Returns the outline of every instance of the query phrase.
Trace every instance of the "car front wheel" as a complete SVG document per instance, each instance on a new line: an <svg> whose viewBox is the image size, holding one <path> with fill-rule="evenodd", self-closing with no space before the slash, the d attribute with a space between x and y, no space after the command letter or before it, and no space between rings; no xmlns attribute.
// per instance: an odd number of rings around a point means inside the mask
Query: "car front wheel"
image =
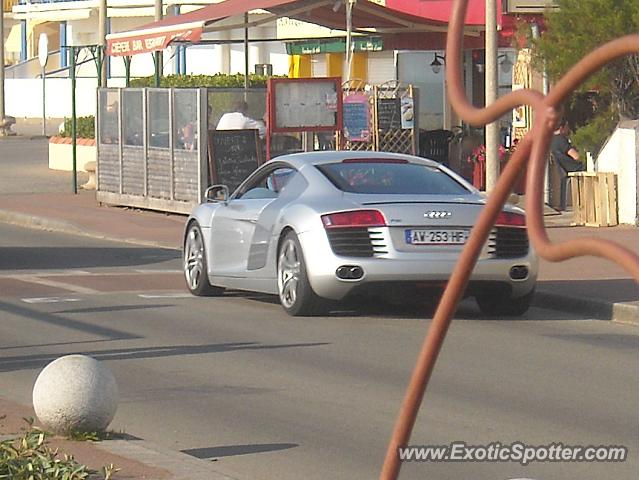
<svg viewBox="0 0 639 480"><path fill-rule="evenodd" d="M188 229L184 243L183 258L183 268L188 289L193 295L200 296L219 296L224 292L224 288L220 287L212 286L209 281L207 271L207 259L204 244L204 240L201 229L197 222L193 222Z"/></svg>
<svg viewBox="0 0 639 480"><path fill-rule="evenodd" d="M508 295L500 295L497 293L484 293L476 296L477 303L482 313L488 316L520 316L527 312L534 296L534 289L530 292L522 297L513 298Z"/></svg>
<svg viewBox="0 0 639 480"><path fill-rule="evenodd" d="M312 316L326 313L326 302L315 294L309 282L301 246L295 233L291 231L285 235L278 252L277 274L279 298L282 306L287 313L293 316Z"/></svg>

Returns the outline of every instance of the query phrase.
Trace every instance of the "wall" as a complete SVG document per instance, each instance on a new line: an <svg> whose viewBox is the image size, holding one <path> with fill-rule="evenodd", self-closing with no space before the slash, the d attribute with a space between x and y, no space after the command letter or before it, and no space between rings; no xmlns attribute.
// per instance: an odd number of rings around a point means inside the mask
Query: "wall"
<svg viewBox="0 0 639 480"><path fill-rule="evenodd" d="M617 174L618 209L619 223L637 225L637 146L636 137L639 130L639 121L628 121L620 124L605 145L597 158L596 170L602 172L612 172Z"/></svg>
<svg viewBox="0 0 639 480"><path fill-rule="evenodd" d="M7 79L5 83L5 108L6 114L20 118L42 118L42 79ZM52 78L46 80L46 115L50 118L71 117L71 79ZM94 115L96 108L96 91L97 83L95 79L81 78L77 80L76 99L76 112L78 116Z"/></svg>

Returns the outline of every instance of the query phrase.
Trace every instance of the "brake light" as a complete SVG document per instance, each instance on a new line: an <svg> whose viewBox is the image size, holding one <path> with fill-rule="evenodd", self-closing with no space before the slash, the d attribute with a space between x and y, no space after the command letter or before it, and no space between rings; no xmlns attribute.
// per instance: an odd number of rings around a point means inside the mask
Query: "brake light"
<svg viewBox="0 0 639 480"><path fill-rule="evenodd" d="M382 213L377 210L356 210L323 215L321 217L323 224L326 229L335 228L362 227L373 227L386 226L386 222Z"/></svg>
<svg viewBox="0 0 639 480"><path fill-rule="evenodd" d="M495 226L520 227L526 227L525 216L521 214L509 212L501 212L496 219Z"/></svg>

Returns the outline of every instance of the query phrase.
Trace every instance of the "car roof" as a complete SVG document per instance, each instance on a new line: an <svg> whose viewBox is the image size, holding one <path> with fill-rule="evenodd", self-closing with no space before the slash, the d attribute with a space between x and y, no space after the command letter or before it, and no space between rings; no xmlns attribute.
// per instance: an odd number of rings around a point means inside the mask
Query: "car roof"
<svg viewBox="0 0 639 480"><path fill-rule="evenodd" d="M335 151L317 151L289 154L276 157L272 161L285 161L297 168L310 164L317 165L328 163L340 162L346 159L400 159L405 160L411 163L417 163L425 165L437 166L442 165L435 161L424 158L406 154L395 153L374 151L351 151L347 150Z"/></svg>

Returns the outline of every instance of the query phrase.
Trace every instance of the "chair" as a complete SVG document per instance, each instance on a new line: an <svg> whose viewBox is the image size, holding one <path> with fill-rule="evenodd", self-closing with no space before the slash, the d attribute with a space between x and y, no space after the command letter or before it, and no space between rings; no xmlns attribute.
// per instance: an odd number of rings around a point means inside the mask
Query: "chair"
<svg viewBox="0 0 639 480"><path fill-rule="evenodd" d="M422 157L434 160L448 167L449 155L449 146L453 135L452 131L440 129L441 130L433 130L421 131L419 137L419 155Z"/></svg>

